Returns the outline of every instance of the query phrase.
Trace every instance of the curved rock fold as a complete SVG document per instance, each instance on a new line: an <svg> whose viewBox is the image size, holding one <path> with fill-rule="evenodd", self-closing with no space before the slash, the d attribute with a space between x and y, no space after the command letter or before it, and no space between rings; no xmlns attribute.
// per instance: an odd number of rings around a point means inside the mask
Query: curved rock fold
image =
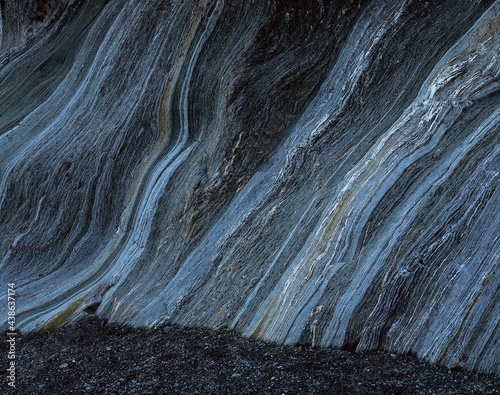
<svg viewBox="0 0 500 395"><path fill-rule="evenodd" d="M16 326L23 331L51 329L92 313L111 322L141 326L168 324L234 329L243 335L279 343L342 347L360 351L383 349L401 353L411 352L430 363L500 374L500 240L500 99L500 3L496 1L280 1L201 0L197 1L37 1L1 2L0 49L0 236L2 283L16 283ZM2 297L2 316L7 317L6 292Z"/></svg>

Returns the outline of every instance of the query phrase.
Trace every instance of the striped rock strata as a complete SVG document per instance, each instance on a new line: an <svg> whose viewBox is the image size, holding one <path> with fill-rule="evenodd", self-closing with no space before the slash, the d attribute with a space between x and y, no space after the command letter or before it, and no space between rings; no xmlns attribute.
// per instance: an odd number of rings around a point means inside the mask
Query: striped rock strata
<svg viewBox="0 0 500 395"><path fill-rule="evenodd" d="M412 353L433 363L500 374L500 210L499 1L266 1L206 0L194 1L22 0L0 2L0 238L1 284L16 283L16 327L23 331L50 329L92 313L111 322L152 327L163 323L233 329L243 335L279 343ZM7 317L6 289L1 296L1 317Z"/></svg>

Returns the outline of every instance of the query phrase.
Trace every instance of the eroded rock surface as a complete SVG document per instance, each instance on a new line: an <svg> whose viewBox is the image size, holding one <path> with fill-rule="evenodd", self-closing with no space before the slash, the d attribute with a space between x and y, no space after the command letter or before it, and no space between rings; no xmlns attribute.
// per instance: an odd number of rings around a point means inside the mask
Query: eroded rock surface
<svg viewBox="0 0 500 395"><path fill-rule="evenodd" d="M302 343L363 350L383 349L399 353L412 352L429 362L499 374L500 225L500 102L499 97L500 1L189 1L25 0L1 2L0 57L0 236L2 284L16 283L16 327L25 331L54 328L92 313L111 322L153 327L161 323L234 329L243 335L286 344ZM6 317L6 291L1 296L1 316Z"/></svg>

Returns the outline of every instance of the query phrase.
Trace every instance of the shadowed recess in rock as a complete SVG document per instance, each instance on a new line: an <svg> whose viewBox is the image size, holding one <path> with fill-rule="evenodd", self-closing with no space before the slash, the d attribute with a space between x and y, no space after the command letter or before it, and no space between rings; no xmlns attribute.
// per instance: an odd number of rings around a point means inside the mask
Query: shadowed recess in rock
<svg viewBox="0 0 500 395"><path fill-rule="evenodd" d="M429 362L500 375L500 210L500 93L500 3L496 1L254 1L208 0L192 1L1 1L0 52L0 280L17 284L16 325L22 331L53 329L91 314L116 323L150 327L162 324L234 329L242 335L278 343L411 353ZM1 312L7 317L6 294L1 296Z"/></svg>

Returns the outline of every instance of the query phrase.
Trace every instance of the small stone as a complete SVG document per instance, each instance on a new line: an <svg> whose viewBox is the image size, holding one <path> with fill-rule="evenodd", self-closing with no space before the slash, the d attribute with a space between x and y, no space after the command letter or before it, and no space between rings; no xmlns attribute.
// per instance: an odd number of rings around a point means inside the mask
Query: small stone
<svg viewBox="0 0 500 395"><path fill-rule="evenodd" d="M68 363L61 363L63 364L59 365L59 368L64 369L68 368L69 364L68 366Z"/></svg>
<svg viewBox="0 0 500 395"><path fill-rule="evenodd" d="M106 346L105 349L107 351L109 351L113 349L109 346Z"/></svg>
<svg viewBox="0 0 500 395"><path fill-rule="evenodd" d="M234 373L233 372L232 377L241 377L241 374L239 373Z"/></svg>

